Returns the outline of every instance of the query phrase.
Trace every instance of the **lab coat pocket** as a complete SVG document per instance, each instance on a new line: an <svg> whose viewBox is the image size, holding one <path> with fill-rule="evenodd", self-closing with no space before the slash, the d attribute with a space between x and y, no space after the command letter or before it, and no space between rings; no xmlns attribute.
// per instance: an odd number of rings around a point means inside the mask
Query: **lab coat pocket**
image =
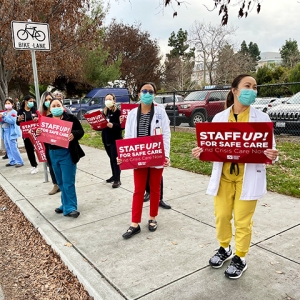
<svg viewBox="0 0 300 300"><path fill-rule="evenodd" d="M266 188L266 170L265 165L262 165L256 168L256 178L255 183L256 185L254 190L258 195L263 194Z"/></svg>

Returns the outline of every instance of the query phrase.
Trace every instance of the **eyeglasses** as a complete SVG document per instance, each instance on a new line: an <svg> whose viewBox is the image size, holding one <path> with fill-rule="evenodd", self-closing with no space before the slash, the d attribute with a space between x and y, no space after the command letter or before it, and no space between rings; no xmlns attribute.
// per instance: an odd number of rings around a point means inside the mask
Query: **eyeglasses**
<svg viewBox="0 0 300 300"><path fill-rule="evenodd" d="M144 89L140 91L144 94L149 93L151 95L155 94L154 93L154 92L155 91L151 90Z"/></svg>

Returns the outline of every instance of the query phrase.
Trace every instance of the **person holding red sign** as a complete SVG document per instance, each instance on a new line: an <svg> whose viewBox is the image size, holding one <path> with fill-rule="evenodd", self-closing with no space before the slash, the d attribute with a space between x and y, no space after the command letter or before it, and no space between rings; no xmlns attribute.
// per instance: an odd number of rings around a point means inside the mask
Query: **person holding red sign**
<svg viewBox="0 0 300 300"><path fill-rule="evenodd" d="M105 148L107 154L110 159L110 163L112 174L110 178L105 181L108 183L113 183L111 188L119 188L121 184L120 177L121 172L118 164L117 163L117 156L116 140L122 139L122 131L120 123L120 111L117 107L116 102L116 98L114 94L107 94L105 97L105 107L103 113L106 118L108 122L106 127L102 130L102 141Z"/></svg>
<svg viewBox="0 0 300 300"><path fill-rule="evenodd" d="M157 227L156 217L158 214L158 210L160 198L160 187L163 171L163 167L169 166L170 140L170 134L169 119L164 109L159 106L155 106L153 102L156 91L156 86L152 83L149 82L142 84L139 90L139 97L141 101L139 107L130 111L127 118L125 129L125 138L133 138L146 136L159 135L162 133L165 153L165 162L163 166L160 166L148 168L140 168L134 169L134 190L132 202L132 220L131 225L126 232L122 235L124 239L128 239L141 231L139 224L141 220L144 196L148 174L149 171L149 181L151 186L150 195L150 213L148 221L148 227L149 231L156 231ZM118 164L122 163L122 160L118 158Z"/></svg>
<svg viewBox="0 0 300 300"><path fill-rule="evenodd" d="M225 276L230 279L236 279L241 277L243 273L247 268L245 257L249 250L250 246L252 231L252 219L258 199L262 197L266 192L266 168L264 164L258 163L250 163L214 162L211 178L207 190L207 194L214 196L214 209L216 221L216 230L220 248L209 260L209 264L214 268L219 268L223 266L224 262L232 258L231 262L225 271ZM231 86L231 89L227 97L225 110L214 117L213 122L271 122L268 115L250 106L254 102L257 95L257 84L255 79L251 76L242 74L235 78ZM278 152L275 148L276 146L274 136L273 137L273 148L265 150L265 155L274 162L277 158ZM234 256L230 244L232 237L232 226L230 222L234 214L235 236L235 243L236 249ZM201 158L202 148L197 147L192 150L193 156Z"/></svg>
<svg viewBox="0 0 300 300"><path fill-rule="evenodd" d="M25 96L20 109L18 110L17 125L20 125L21 122L24 122L33 120L36 122L38 121L38 117L34 99L32 96L28 95L26 96ZM29 138L23 138L26 151L27 155L28 158L32 167L31 172L31 174L34 174L38 173L38 164L35 156L35 152L34 147Z"/></svg>
<svg viewBox="0 0 300 300"><path fill-rule="evenodd" d="M54 97L51 92L46 91L41 95L41 99L39 107L39 113L43 116L48 116L51 114L50 107L50 103L51 101ZM45 152L47 160L47 164L49 168L50 174L52 180L53 186L52 190L47 194L52 195L53 195L59 192L60 192L60 190L55 177L54 171L52 167L51 161L49 153L49 144L45 143L44 142L45 148Z"/></svg>
<svg viewBox="0 0 300 300"><path fill-rule="evenodd" d="M81 157L83 157L85 154L80 146L78 141L85 134L81 124L75 115L66 113L60 100L55 98L53 98L50 103L50 109L51 113L50 117L61 120L72 122L72 130L68 137L69 143L68 148L64 148L54 144L49 144L49 152L50 158L57 182L58 185L61 191L61 201L62 203L60 207L55 209L55 212L59 214L61 213L65 216L76 218L81 214L77 209L77 198L75 186L75 180L77 164ZM42 133L42 128L38 128L36 132L38 136Z"/></svg>
<svg viewBox="0 0 300 300"><path fill-rule="evenodd" d="M21 156L20 152L18 148L17 140L21 135L21 131L19 127L16 123L17 113L13 108L14 104L13 100L10 98L5 99L5 105L6 111L0 113L0 118L2 118L2 122L3 138L7 155L9 159L9 163L5 165L8 167L13 166L17 167L21 167L25 164Z"/></svg>

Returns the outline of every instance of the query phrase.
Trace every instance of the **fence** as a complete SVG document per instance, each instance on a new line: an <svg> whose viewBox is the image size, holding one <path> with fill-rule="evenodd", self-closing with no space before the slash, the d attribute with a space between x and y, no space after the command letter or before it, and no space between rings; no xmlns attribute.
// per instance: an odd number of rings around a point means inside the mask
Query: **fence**
<svg viewBox="0 0 300 300"><path fill-rule="evenodd" d="M177 126L184 127L194 127L196 122L210 122L213 116L224 109L225 99L229 89L228 87L216 87L210 89L187 91L182 91L159 93L155 99L156 102L164 104L172 126L174 126L174 131L178 130ZM274 131L275 135L288 136L298 141L296 136L300 136L300 81L293 83L271 84L258 86L258 96L253 106L258 109L268 114L274 125ZM184 96L184 101L181 100Z"/></svg>

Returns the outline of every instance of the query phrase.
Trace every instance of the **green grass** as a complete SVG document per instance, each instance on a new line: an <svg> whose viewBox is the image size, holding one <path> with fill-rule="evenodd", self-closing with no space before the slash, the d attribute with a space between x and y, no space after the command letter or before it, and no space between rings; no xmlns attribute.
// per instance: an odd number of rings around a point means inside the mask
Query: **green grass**
<svg viewBox="0 0 300 300"><path fill-rule="evenodd" d="M297 138L287 141L278 137L277 142L277 148L279 152L279 161L272 165L267 165L267 186L268 190L282 194L300 198L300 184L299 186L300 170L299 166L300 160L300 144ZM178 132L172 132L171 143L171 151L170 155L172 167L200 174L207 175L211 174L212 163L198 160L192 157L191 152L192 148L196 147L196 137L194 133ZM80 142L85 145L100 149L104 149L101 138L101 132L97 132L91 129L88 124L82 124L86 133Z"/></svg>

